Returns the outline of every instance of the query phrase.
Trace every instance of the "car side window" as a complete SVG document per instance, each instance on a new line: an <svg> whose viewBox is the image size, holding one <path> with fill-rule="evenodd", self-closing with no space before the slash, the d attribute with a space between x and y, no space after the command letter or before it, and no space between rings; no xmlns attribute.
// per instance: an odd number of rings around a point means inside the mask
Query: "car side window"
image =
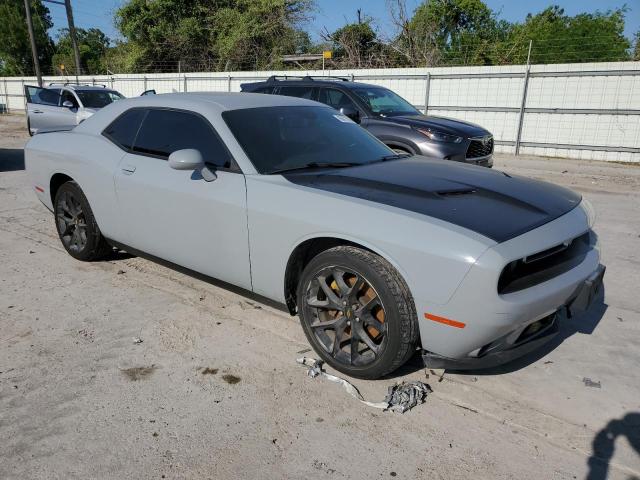
<svg viewBox="0 0 640 480"><path fill-rule="evenodd" d="M155 156L166 160L169 155L175 151L183 149L196 149L200 151L205 162L220 167L229 167L231 163L231 156L211 125L202 116L192 113L174 110L158 109L149 109L147 114L143 121L134 143L133 151L137 153Z"/></svg>
<svg viewBox="0 0 640 480"><path fill-rule="evenodd" d="M322 88L320 92L319 101L334 108L338 110L342 108L348 107L357 110L357 108L353 101L343 92L339 90L332 88Z"/></svg>
<svg viewBox="0 0 640 480"><path fill-rule="evenodd" d="M60 107L66 101L70 101L74 106L74 108L78 108L78 102L75 97L71 92L67 90L63 90L61 95L60 98Z"/></svg>
<svg viewBox="0 0 640 480"><path fill-rule="evenodd" d="M103 131L103 135L122 148L126 150L131 150L137 133L143 119L146 114L146 109L137 108L126 111L117 118Z"/></svg>
<svg viewBox="0 0 640 480"><path fill-rule="evenodd" d="M32 95L32 103L43 105L58 106L60 97L60 90L58 89L39 88L34 90L35 95Z"/></svg>
<svg viewBox="0 0 640 480"><path fill-rule="evenodd" d="M273 87L262 87L253 91L253 93L272 94L274 89Z"/></svg>
<svg viewBox="0 0 640 480"><path fill-rule="evenodd" d="M308 99L313 99L313 91L314 87L310 86L282 86L279 90L279 94L281 95L294 97Z"/></svg>

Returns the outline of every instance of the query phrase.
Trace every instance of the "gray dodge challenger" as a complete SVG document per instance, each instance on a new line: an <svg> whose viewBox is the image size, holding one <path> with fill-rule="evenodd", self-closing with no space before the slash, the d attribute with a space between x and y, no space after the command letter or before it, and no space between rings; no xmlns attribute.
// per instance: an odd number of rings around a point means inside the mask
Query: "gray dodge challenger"
<svg viewBox="0 0 640 480"><path fill-rule="evenodd" d="M286 305L292 315L298 314L305 334L318 355L337 370L359 378L376 378L393 372L419 349L429 365L459 368L490 367L525 354L553 337L561 321L588 308L599 292L604 274L596 235L592 230L594 213L588 202L566 188L471 165L399 155L338 111L313 101L274 95L205 93L184 93L121 100L102 109L71 131L34 135L25 148L26 167L37 197L53 213L61 243L72 257L86 261L101 259L115 247L163 261L215 278Z"/></svg>

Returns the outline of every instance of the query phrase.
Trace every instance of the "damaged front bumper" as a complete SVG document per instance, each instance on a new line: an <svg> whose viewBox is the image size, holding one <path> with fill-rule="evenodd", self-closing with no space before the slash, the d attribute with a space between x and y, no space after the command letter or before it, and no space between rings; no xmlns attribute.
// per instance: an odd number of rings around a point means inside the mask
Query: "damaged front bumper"
<svg viewBox="0 0 640 480"><path fill-rule="evenodd" d="M559 324L572 317L587 310L600 293L602 289L605 266L599 265L597 269L578 287L563 306L553 313L528 325L524 329L509 333L480 348L474 355L461 358L447 358L424 350L422 355L425 366L429 368L459 370L486 369L505 364L534 351L553 339L559 331Z"/></svg>

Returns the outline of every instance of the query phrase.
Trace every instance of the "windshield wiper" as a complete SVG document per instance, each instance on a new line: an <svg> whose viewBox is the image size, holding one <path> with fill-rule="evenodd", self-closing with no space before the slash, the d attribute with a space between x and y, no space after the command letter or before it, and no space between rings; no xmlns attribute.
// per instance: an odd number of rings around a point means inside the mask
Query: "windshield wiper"
<svg viewBox="0 0 640 480"><path fill-rule="evenodd" d="M268 174L278 174L293 171L303 170L307 169L328 168L342 168L363 165L359 163L339 162L312 162L307 164L288 168L269 171Z"/></svg>
<svg viewBox="0 0 640 480"><path fill-rule="evenodd" d="M384 162L385 161L393 160L410 157L412 155L408 153L397 153L390 155L384 156L378 159L378 161Z"/></svg>

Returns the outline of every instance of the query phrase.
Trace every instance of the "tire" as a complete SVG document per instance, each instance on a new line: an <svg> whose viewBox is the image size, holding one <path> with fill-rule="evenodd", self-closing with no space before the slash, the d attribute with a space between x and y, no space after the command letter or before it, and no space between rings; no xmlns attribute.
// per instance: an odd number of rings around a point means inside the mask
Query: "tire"
<svg viewBox="0 0 640 480"><path fill-rule="evenodd" d="M68 181L60 186L55 196L54 205L55 222L59 237L66 251L73 257L82 261L93 261L105 257L112 249L101 233L86 197L76 182Z"/></svg>
<svg viewBox="0 0 640 480"><path fill-rule="evenodd" d="M395 153L400 154L404 154L415 155L407 149L393 146L389 146Z"/></svg>
<svg viewBox="0 0 640 480"><path fill-rule="evenodd" d="M378 255L360 248L349 246L338 246L325 251L313 258L303 270L297 292L300 319L306 336L316 353L333 368L352 377L367 379L375 379L389 374L404 364L414 354L418 336L417 317L413 298L405 282L392 265Z"/></svg>

